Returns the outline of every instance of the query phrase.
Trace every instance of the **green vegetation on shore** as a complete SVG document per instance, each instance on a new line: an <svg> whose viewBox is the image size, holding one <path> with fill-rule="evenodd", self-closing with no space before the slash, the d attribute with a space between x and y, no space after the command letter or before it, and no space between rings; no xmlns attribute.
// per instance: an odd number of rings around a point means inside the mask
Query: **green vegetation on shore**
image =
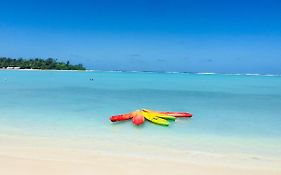
<svg viewBox="0 0 281 175"><path fill-rule="evenodd" d="M40 58L30 59L24 59L22 58L16 59L4 57L0 57L0 68L17 67L20 69L34 69L53 70L86 70L84 66L82 64L74 65L70 64L70 63L68 60L66 63L57 61L57 59L52 58L44 59Z"/></svg>

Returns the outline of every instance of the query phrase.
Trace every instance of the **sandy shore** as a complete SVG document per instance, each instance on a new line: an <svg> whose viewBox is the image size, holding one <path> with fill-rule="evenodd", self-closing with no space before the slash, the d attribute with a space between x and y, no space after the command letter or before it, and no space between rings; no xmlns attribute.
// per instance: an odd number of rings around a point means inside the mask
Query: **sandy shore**
<svg viewBox="0 0 281 175"><path fill-rule="evenodd" d="M197 153L181 156L162 152L163 156L141 156L129 154L122 154L112 151L101 151L93 149L82 149L72 148L65 144L60 143L56 145L48 144L53 140L39 139L35 138L31 139L27 137L19 139L15 137L0 136L0 174L19 175L60 175L65 174L69 175L106 174L132 174L136 175L151 174L159 174L164 175L169 174L184 175L188 174L201 175L235 175L239 174L252 175L281 175L281 168L277 165L281 162L270 160L263 160L256 158L247 159L223 156L215 156L211 154L203 154Z"/></svg>
<svg viewBox="0 0 281 175"><path fill-rule="evenodd" d="M201 175L223 175L227 174L232 175L243 174L252 175L264 175L268 174L273 175L281 174L279 170L275 170L263 169L259 167L253 168L231 167L220 165L209 165L179 162L173 161L154 159L132 157L95 154L86 155L80 154L79 156L69 152L67 159L45 159L44 157L38 158L15 157L11 156L0 156L0 174L19 175L63 175L61 174L75 175L84 174L82 175L93 174L133 174L137 175L148 174L171 174L184 175L188 174ZM61 153L51 152L54 154L63 154Z"/></svg>

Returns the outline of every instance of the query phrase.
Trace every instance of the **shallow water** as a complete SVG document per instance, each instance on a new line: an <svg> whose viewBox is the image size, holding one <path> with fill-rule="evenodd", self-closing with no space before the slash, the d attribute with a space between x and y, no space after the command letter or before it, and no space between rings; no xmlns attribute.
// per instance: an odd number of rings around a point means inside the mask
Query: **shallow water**
<svg viewBox="0 0 281 175"><path fill-rule="evenodd" d="M239 153L251 154L281 158L281 76L258 76L236 75L172 73L112 72L69 72L47 71L10 71L2 70L0 74L0 131L1 135L30 136L50 139L54 138L58 139L81 140L81 149L104 149L108 151L127 151L131 148L140 152L144 150L158 150L186 152L192 150L213 153ZM195 115L190 119L179 119L175 122L171 122L170 127L163 127L147 122L142 126L138 127L132 125L131 121L116 123L111 123L108 118L112 115L129 112L141 108L146 108L164 111L188 111Z"/></svg>

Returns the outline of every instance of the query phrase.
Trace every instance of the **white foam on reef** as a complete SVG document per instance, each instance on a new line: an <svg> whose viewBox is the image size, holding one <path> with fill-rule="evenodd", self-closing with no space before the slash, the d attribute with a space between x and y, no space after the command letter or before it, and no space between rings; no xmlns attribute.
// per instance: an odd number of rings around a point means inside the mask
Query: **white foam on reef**
<svg viewBox="0 0 281 175"><path fill-rule="evenodd" d="M204 75L219 75L236 76L258 76L275 77L280 77L281 75L281 74L266 74L248 73L224 73L206 72L184 72L170 71L164 72L166 71L132 71L114 70L105 71L103 70L84 70L87 72L104 72L121 73L155 73L172 74L187 74ZM19 69L17 70L24 71L80 71L78 70L49 70L31 69ZM0 69L1 70L8 70L6 69Z"/></svg>
<svg viewBox="0 0 281 175"><path fill-rule="evenodd" d="M165 72L171 74L177 74L182 73L184 72L177 72L173 71L175 72Z"/></svg>
<svg viewBox="0 0 281 175"><path fill-rule="evenodd" d="M207 73L201 72L203 73L196 73L194 74L207 75L212 75L217 74L219 73L206 72Z"/></svg>
<svg viewBox="0 0 281 175"><path fill-rule="evenodd" d="M84 70L52 70L34 69L12 69L0 68L0 71L48 71L67 72L84 72L82 71L89 72L104 72L123 73L154 73L173 74L186 74L205 75L218 75L237 76L255 76L274 77L281 77L281 74L267 74L249 73L224 73L206 72L184 72L170 71L164 72L166 71L132 71L114 70L107 70L109 71L101 70L90 70L92 69Z"/></svg>
<svg viewBox="0 0 281 175"><path fill-rule="evenodd" d="M275 77L280 77L281 75L277 74L262 74L246 73L247 74L241 73L224 73L206 72L183 72L169 71L165 72L153 71L127 71L117 70L109 71L97 70L93 70L96 72L108 72L125 73L155 73L172 74L186 74L203 75L221 75L238 76L258 76Z"/></svg>
<svg viewBox="0 0 281 175"><path fill-rule="evenodd" d="M268 76L272 77L277 76L281 76L281 75L273 74L266 74L262 76Z"/></svg>
<svg viewBox="0 0 281 175"><path fill-rule="evenodd" d="M249 73L245 74L241 74L241 75L248 76L264 76L277 77L281 76L281 75L275 74L256 74Z"/></svg>
<svg viewBox="0 0 281 175"><path fill-rule="evenodd" d="M124 72L126 71L116 70L113 70L109 71L100 71L103 72L108 72L119 73Z"/></svg>
<svg viewBox="0 0 281 175"><path fill-rule="evenodd" d="M218 74L220 73L217 74L221 75L236 76L259 76L274 77L280 77L281 75L277 74L259 74L245 73L247 74L235 73L232 74L230 73L231 74L227 73L223 74L225 73Z"/></svg>
<svg viewBox="0 0 281 175"><path fill-rule="evenodd" d="M244 75L251 76L260 76L262 74L255 74L251 73L247 73Z"/></svg>

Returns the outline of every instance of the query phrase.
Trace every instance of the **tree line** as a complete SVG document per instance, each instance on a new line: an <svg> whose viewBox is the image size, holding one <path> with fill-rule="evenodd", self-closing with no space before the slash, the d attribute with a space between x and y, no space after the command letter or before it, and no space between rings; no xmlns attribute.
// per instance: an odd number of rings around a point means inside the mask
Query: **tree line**
<svg viewBox="0 0 281 175"><path fill-rule="evenodd" d="M43 59L41 58L27 59L21 58L17 59L4 57L0 57L0 68L14 67L18 67L21 69L32 69L55 70L86 70L86 69L82 64L72 65L68 60L65 64L65 62L61 62L56 59L52 58Z"/></svg>

